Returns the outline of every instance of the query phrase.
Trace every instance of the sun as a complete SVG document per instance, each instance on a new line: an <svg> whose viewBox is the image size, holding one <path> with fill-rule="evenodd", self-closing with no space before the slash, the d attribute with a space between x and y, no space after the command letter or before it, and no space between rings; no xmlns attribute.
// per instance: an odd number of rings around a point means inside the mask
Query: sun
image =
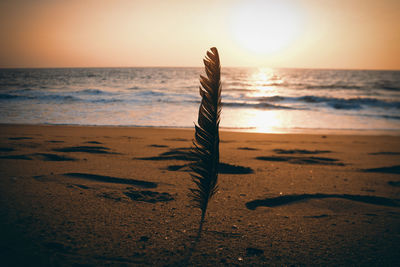
<svg viewBox="0 0 400 267"><path fill-rule="evenodd" d="M277 52L285 48L289 45L299 36L301 28L301 21L300 17L301 13L297 6L285 1L257 0L259 1L243 1L233 7L231 15L231 31L234 38L240 46L256 54L269 54Z"/></svg>

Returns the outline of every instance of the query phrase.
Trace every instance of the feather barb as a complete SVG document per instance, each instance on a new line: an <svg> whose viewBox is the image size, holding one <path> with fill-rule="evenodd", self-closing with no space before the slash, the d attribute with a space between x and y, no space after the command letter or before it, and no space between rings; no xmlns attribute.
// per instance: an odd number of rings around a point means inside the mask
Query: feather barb
<svg viewBox="0 0 400 267"><path fill-rule="evenodd" d="M207 53L204 62L206 76L200 75L200 95L202 98L199 109L197 126L195 124L195 137L193 142L194 146L192 150L192 155L195 160L191 166L191 177L196 187L190 189L190 195L196 207L200 208L202 213L199 230L199 237L201 231L209 200L210 200L217 190L217 186L219 159L219 126L221 110L221 90L220 67L220 63L218 51L214 46Z"/></svg>

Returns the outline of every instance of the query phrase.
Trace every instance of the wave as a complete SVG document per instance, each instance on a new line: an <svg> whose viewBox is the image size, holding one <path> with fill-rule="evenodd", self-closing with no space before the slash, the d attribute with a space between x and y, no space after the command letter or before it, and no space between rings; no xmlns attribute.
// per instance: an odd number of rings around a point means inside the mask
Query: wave
<svg viewBox="0 0 400 267"><path fill-rule="evenodd" d="M268 103L254 103L236 102L222 102L223 107L234 107L238 108L243 107L255 108L262 109L294 109L294 108L281 105L276 105Z"/></svg>
<svg viewBox="0 0 400 267"><path fill-rule="evenodd" d="M33 92L34 90L30 88L26 88L24 89L19 89L11 91L14 93L18 93L19 94L20 93Z"/></svg>
<svg viewBox="0 0 400 267"><path fill-rule="evenodd" d="M137 95L140 97L159 97L166 96L167 94L162 92L150 90L146 90L148 91L143 91L138 93Z"/></svg>
<svg viewBox="0 0 400 267"><path fill-rule="evenodd" d="M5 94L0 94L0 99L11 99L18 98L18 96L17 95Z"/></svg>
<svg viewBox="0 0 400 267"><path fill-rule="evenodd" d="M400 102L392 102L378 99L374 98L350 98L348 99L340 98L320 97L314 96L303 96L296 99L299 101L310 103L324 103L333 108L338 109L360 109L364 106L374 107L387 108L393 108L400 109Z"/></svg>
<svg viewBox="0 0 400 267"><path fill-rule="evenodd" d="M124 100L120 99L116 99L112 98L114 99L103 99L91 100L87 102L96 103L111 103L124 102Z"/></svg>
<svg viewBox="0 0 400 267"><path fill-rule="evenodd" d="M400 109L400 102L386 100L374 98L347 98L324 97L309 95L297 97L293 97L276 95L274 96L249 98L250 101L256 101L260 103L274 105L278 107L282 107L275 104L278 102L293 104L297 103L316 104L324 104L331 108L338 109L345 109L349 110L353 109L374 108L389 108ZM257 104L248 104L251 105L259 105ZM241 101L240 105L244 105Z"/></svg>
<svg viewBox="0 0 400 267"><path fill-rule="evenodd" d="M17 95L7 94L0 94L0 99L4 99L27 100L44 100L67 101L79 101L79 98L74 97L72 96L52 95L32 96Z"/></svg>
<svg viewBox="0 0 400 267"><path fill-rule="evenodd" d="M357 89L362 89L362 87L355 85L351 85L337 84L319 85L310 85L304 84L304 88L307 89Z"/></svg>
<svg viewBox="0 0 400 267"><path fill-rule="evenodd" d="M299 97L277 95L261 97L245 97L232 95L228 93L223 99L225 107L244 108L271 109L293 109L322 108L326 107L341 110L358 110L370 108L400 109L400 102L374 98L343 98L327 97L311 95L297 96ZM9 92L0 94L0 100L18 101L31 100L61 102L69 102L104 103L127 102L134 103L138 102L145 103L158 102L184 104L198 103L198 99L193 94L175 93L166 91L162 92L154 90L138 91L130 93L117 93L109 92L97 89L86 89L78 91L55 93L49 93L26 91L19 91L19 93Z"/></svg>
<svg viewBox="0 0 400 267"><path fill-rule="evenodd" d="M261 97L257 99L260 101L264 101L277 102L285 100L285 97L277 95L275 96Z"/></svg>
<svg viewBox="0 0 400 267"><path fill-rule="evenodd" d="M309 90L318 89L352 89L359 90L364 88L361 86L356 85L336 84L318 84L291 82L283 81L285 82L269 82L261 83L239 82L231 82L224 84L224 86L228 86L228 90L230 90L229 86L233 86L238 87L242 86L243 88L242 89L246 90L255 86L260 87L282 87L291 89L295 88L302 89L311 89Z"/></svg>
<svg viewBox="0 0 400 267"><path fill-rule="evenodd" d="M131 90L137 90L141 88L137 86L133 86L126 89Z"/></svg>
<svg viewBox="0 0 400 267"><path fill-rule="evenodd" d="M273 81L261 83L256 83L246 81L242 82L225 82L223 85L225 89L230 90L234 90L236 87L236 90L247 90L251 89L255 87L279 87L291 89L298 89L319 90L331 90L335 89L353 90L359 90L368 89L368 87L351 84L323 84L307 83L291 82L285 81L273 82ZM387 87L389 91L392 87L390 86L383 87L378 87L384 89ZM399 89L393 86L393 90Z"/></svg>
<svg viewBox="0 0 400 267"><path fill-rule="evenodd" d="M73 96L67 95L44 95L40 96L33 96L29 97L29 99L40 100L52 101L63 102L77 102L81 100L82 99Z"/></svg>
<svg viewBox="0 0 400 267"><path fill-rule="evenodd" d="M374 88L381 89L388 91L400 91L400 86L398 82L391 81L385 80L380 80L382 81L375 82L373 85Z"/></svg>
<svg viewBox="0 0 400 267"><path fill-rule="evenodd" d="M392 91L400 91L400 87L388 86L382 86L381 88L385 90Z"/></svg>
<svg viewBox="0 0 400 267"><path fill-rule="evenodd" d="M92 95L109 94L111 93L107 92L97 89L85 89L83 90L78 91L75 93L81 94Z"/></svg>
<svg viewBox="0 0 400 267"><path fill-rule="evenodd" d="M361 114L360 116L366 117L381 118L395 120L400 120L400 116L393 115L379 114Z"/></svg>
<svg viewBox="0 0 400 267"><path fill-rule="evenodd" d="M116 98L108 99L84 99L77 97L69 95L35 95L37 96L29 95L25 95L5 94L0 94L0 100L35 100L47 102L49 101L58 102L63 102L67 103L76 102L99 103L106 103L121 102L124 100L120 99L114 99Z"/></svg>
<svg viewBox="0 0 400 267"><path fill-rule="evenodd" d="M379 117L387 119L400 120L400 116L385 115L380 115Z"/></svg>

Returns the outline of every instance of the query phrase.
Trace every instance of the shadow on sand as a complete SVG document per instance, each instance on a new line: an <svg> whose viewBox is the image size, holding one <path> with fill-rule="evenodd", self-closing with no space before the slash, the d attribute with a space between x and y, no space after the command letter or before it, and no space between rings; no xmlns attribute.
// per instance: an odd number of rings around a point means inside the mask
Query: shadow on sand
<svg viewBox="0 0 400 267"><path fill-rule="evenodd" d="M169 160L176 160L189 161L193 161L196 159L191 153L191 148L175 148L177 149L172 149L166 152L159 154L159 156L151 157L146 157L138 158L136 159L145 160L152 160L156 161Z"/></svg>
<svg viewBox="0 0 400 267"><path fill-rule="evenodd" d="M53 151L60 152L80 152L98 154L120 154L118 153L108 151L111 149L103 146L72 146L74 147L69 147L59 148L53 149Z"/></svg>
<svg viewBox="0 0 400 267"><path fill-rule="evenodd" d="M383 151L379 152L369 153L369 155L394 155L392 156L396 155L400 155L400 152Z"/></svg>
<svg viewBox="0 0 400 267"><path fill-rule="evenodd" d="M0 152L11 152L15 150L14 148L6 147L0 147Z"/></svg>
<svg viewBox="0 0 400 267"><path fill-rule="evenodd" d="M32 160L32 158L31 158L27 155L7 155L5 156L0 156L0 159L7 159L22 160Z"/></svg>
<svg viewBox="0 0 400 267"><path fill-rule="evenodd" d="M78 160L74 158L61 155L46 153L37 153L33 155L39 156L43 161L75 161Z"/></svg>
<svg viewBox="0 0 400 267"><path fill-rule="evenodd" d="M293 164L302 164L300 165L309 164L328 165L345 166L345 164L341 162L337 159L324 157L303 157L283 156L258 156L260 157L256 157L256 159L265 161L282 162L287 162Z"/></svg>
<svg viewBox="0 0 400 267"><path fill-rule="evenodd" d="M195 161L196 157L191 153L191 148L179 148L175 149L172 149L166 152L162 153L158 156L150 157L136 158L142 160L152 160L156 161L167 160ZM221 162L219 165L219 173L224 174L250 174L255 172L249 167L240 166ZM190 171L190 164L184 164L182 165L174 165L168 166L167 170L174 171Z"/></svg>
<svg viewBox="0 0 400 267"><path fill-rule="evenodd" d="M400 165L396 165L394 166L385 167L375 168L368 169L362 170L365 172L370 172L383 173L396 174L400 174Z"/></svg>
<svg viewBox="0 0 400 267"><path fill-rule="evenodd" d="M152 203L161 202L165 202L174 200L174 199L170 194L165 192L163 193L151 191L145 191L133 191L125 192L124 194L134 201L140 201Z"/></svg>
<svg viewBox="0 0 400 267"><path fill-rule="evenodd" d="M389 180L388 185L395 187L400 187L400 181L390 181Z"/></svg>
<svg viewBox="0 0 400 267"><path fill-rule="evenodd" d="M268 207L275 207L294 203L311 199L339 198L359 202L384 206L399 207L400 205L399 199L392 199L383 197L373 196L352 195L346 194L320 194L311 194L289 195L276 197L272 198L260 199L251 201L246 203L246 207L251 210L255 210L256 208L261 206Z"/></svg>
<svg viewBox="0 0 400 267"><path fill-rule="evenodd" d="M33 157L38 157L40 160L45 161L75 161L78 159L61 155L46 153L34 153L36 154L20 155L12 155L0 156L0 159L5 159L24 160L33 160L32 156Z"/></svg>
<svg viewBox="0 0 400 267"><path fill-rule="evenodd" d="M31 137L11 137L7 139L11 140L30 140L34 138Z"/></svg>
<svg viewBox="0 0 400 267"><path fill-rule="evenodd" d="M311 150L293 149L288 150L282 149L274 149L273 151L278 154L310 154L314 155L316 154L331 153L331 151L325 150Z"/></svg>
<svg viewBox="0 0 400 267"><path fill-rule="evenodd" d="M223 174L249 174L254 173L253 169L249 168L251 167L246 167L242 166L229 164L225 163L219 163L219 166L218 173ZM170 171L180 171L189 172L191 171L190 164L186 164L182 165L171 165L166 168Z"/></svg>
<svg viewBox="0 0 400 267"><path fill-rule="evenodd" d="M139 180L129 179L119 178L107 176L93 174L79 173L65 173L64 176L65 176L84 179L94 181L104 182L109 183L126 184L144 188L155 188L159 185L157 183Z"/></svg>

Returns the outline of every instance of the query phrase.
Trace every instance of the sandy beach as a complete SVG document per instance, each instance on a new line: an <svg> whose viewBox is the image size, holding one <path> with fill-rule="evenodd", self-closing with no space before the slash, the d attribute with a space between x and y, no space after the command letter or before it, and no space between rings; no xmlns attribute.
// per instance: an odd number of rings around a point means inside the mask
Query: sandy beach
<svg viewBox="0 0 400 267"><path fill-rule="evenodd" d="M201 212L193 208L188 196L189 188L193 186L188 170L189 156L194 130L149 128L60 126L0 125L0 255L3 266L176 266L183 264L196 233ZM189 261L189 266L266 266L298 265L341 266L399 266L400 259L400 136L369 136L294 134L267 134L228 132L222 131L221 136L221 168L219 178L219 191L210 203L202 237Z"/></svg>

